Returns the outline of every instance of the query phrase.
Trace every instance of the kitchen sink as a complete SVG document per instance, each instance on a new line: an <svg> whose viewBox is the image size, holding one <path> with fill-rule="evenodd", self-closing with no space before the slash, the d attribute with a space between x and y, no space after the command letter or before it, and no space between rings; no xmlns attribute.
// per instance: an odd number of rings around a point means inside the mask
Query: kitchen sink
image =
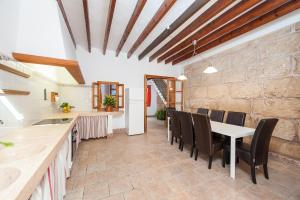
<svg viewBox="0 0 300 200"><path fill-rule="evenodd" d="M72 118L62 118L60 119L45 119L37 123L33 124L34 125L40 125L55 124L64 124L69 123L74 119Z"/></svg>
<svg viewBox="0 0 300 200"><path fill-rule="evenodd" d="M12 147L6 148L2 148L0 151L0 160L4 162L8 162L13 161L25 159L29 157L34 156L42 152L46 147L46 145L39 144L41 145L33 145L35 146L29 145L24 145L26 146L19 147L16 145Z"/></svg>
<svg viewBox="0 0 300 200"><path fill-rule="evenodd" d="M11 167L4 167L0 168L0 191L4 190L12 184L17 180L21 173L22 172L18 169Z"/></svg>

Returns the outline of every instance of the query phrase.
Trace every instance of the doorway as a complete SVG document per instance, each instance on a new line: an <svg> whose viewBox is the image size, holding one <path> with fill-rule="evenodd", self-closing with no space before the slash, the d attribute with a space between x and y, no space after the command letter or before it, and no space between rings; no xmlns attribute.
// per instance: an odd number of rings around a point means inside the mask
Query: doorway
<svg viewBox="0 0 300 200"><path fill-rule="evenodd" d="M182 110L183 103L182 101L182 97L178 98L177 96L180 92L180 97L183 93L182 92L183 85L182 81L178 81L175 77L162 76L156 75L145 75L144 78L144 129L146 133L147 131L147 127L148 123L147 119L148 113L149 98L149 94L147 91L151 87L148 87L148 81L152 80L157 82L158 81L162 82L162 79L165 86L165 93L166 93L163 98L165 102L161 101L158 102L162 103L163 102L163 105L158 104L158 108L173 107L177 107L178 102L179 104L180 110ZM157 95L162 96L162 93ZM156 86L156 90L157 89L159 88ZM176 88L181 88L177 90L176 89ZM155 85L157 85L157 84L156 82Z"/></svg>

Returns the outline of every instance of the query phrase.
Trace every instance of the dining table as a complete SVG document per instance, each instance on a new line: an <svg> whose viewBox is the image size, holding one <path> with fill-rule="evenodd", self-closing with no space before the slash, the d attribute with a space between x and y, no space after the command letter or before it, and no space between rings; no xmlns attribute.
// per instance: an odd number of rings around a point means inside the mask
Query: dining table
<svg viewBox="0 0 300 200"><path fill-rule="evenodd" d="M211 125L211 131L214 132L218 133L222 135L229 136L230 138L230 177L235 180L236 156L236 139L239 138L254 135L255 129L246 127L228 124L220 122L212 121L210 121ZM171 134L169 124L170 126L170 120L168 116L168 140L170 140Z"/></svg>

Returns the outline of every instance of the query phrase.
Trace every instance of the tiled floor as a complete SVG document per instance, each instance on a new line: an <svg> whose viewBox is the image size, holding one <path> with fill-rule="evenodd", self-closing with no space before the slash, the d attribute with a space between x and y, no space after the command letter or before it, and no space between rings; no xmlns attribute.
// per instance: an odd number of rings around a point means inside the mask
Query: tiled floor
<svg viewBox="0 0 300 200"><path fill-rule="evenodd" d="M148 134L130 137L125 134L115 134L111 137L107 139L91 140L81 143L77 152L75 164L72 170L72 175L67 184L68 193L65 199L68 200L103 200L126 200L124 199L142 200L146 199L151 200L164 199L162 200L206 199L270 199L274 200L279 199L300 199L300 169L294 166L287 165L274 160L269 160L269 172L270 180L266 180L263 176L262 171L258 168L257 177L257 185L252 184L249 173L249 167L241 161L238 166L237 171L236 180L232 180L229 176L229 166L222 168L220 158L216 158L213 162L212 169L208 171L207 164L207 159L204 155L196 161L190 158L188 150L180 152L177 144L172 146L167 142L166 135L166 129L163 124L154 120L150 120Z"/></svg>

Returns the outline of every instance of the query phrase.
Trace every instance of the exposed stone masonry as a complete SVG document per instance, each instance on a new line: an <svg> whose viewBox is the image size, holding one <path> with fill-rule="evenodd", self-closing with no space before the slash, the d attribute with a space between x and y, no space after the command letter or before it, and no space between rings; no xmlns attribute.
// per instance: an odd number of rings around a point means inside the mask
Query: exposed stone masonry
<svg viewBox="0 0 300 200"><path fill-rule="evenodd" d="M294 158L300 159L300 23L298 23L252 41L243 44L215 55L206 59L185 67L185 73L188 78L185 84L185 110L191 111L195 112L198 107L205 107L211 109L222 109L226 111L241 111L247 113L246 126L251 127L255 127L261 118L276 117L280 119L272 138L271 147L271 151ZM211 64L217 67L219 72L212 74L202 74L203 70Z"/></svg>

